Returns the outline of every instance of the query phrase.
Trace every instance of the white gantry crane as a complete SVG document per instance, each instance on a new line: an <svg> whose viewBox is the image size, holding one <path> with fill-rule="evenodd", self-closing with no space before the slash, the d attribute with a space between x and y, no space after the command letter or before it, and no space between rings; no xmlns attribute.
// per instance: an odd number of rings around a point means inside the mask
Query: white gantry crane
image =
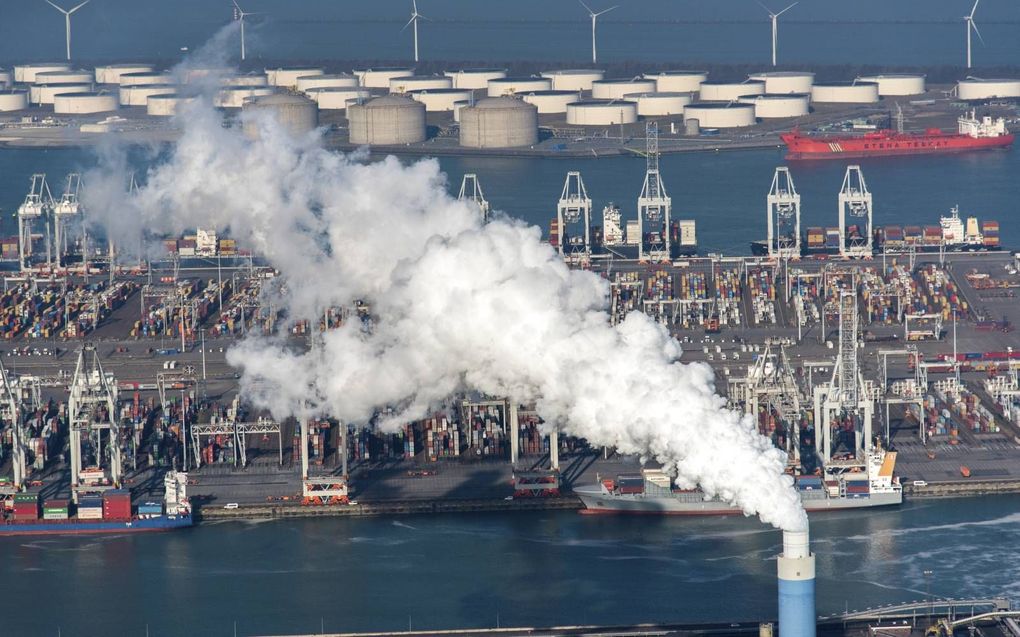
<svg viewBox="0 0 1020 637"><path fill-rule="evenodd" d="M567 174L557 208L557 214L559 234L558 247L560 254L568 263L581 264L590 262L592 252L590 236L592 201L588 195L580 172L570 170Z"/></svg>
<svg viewBox="0 0 1020 637"><path fill-rule="evenodd" d="M31 263L34 252L35 243L37 239L44 239L47 252L46 257L49 263L50 230L48 218L54 204L44 173L32 174L30 190L17 212L19 233L19 252L20 266L22 270L26 269ZM45 228L45 236L36 234L36 224L43 224Z"/></svg>
<svg viewBox="0 0 1020 637"><path fill-rule="evenodd" d="M24 483L27 476L28 462L28 441L22 417L20 397L16 385L16 381L9 376L4 366L0 362L0 432L7 428L11 429L11 434L13 486L15 490L20 490Z"/></svg>
<svg viewBox="0 0 1020 637"><path fill-rule="evenodd" d="M67 176L65 189L60 198L52 207L53 217L56 265L60 267L65 264L63 260L68 251L67 241L70 228L74 221L81 219L81 205L80 200L81 178L79 173L72 173Z"/></svg>
<svg viewBox="0 0 1020 637"><path fill-rule="evenodd" d="M639 261L667 262L671 257L670 229L671 219L671 200L667 193L659 172L658 129L657 122L651 121L646 124L646 175L642 190L638 200L638 235L637 240Z"/></svg>
<svg viewBox="0 0 1020 637"><path fill-rule="evenodd" d="M860 165L851 165L847 167L842 186L838 197L839 212L840 255L844 257L859 258L873 256L873 206L872 195L868 190Z"/></svg>
<svg viewBox="0 0 1020 637"><path fill-rule="evenodd" d="M858 344L858 312L856 292L842 291L839 298L839 347L830 383L814 388L816 444L824 463L828 465L833 462L833 452L841 441L835 439L832 431L836 429L849 435L852 440L843 439L844 447L836 464L854 465L865 463L872 450L873 420L877 391L873 384L865 382L859 367Z"/></svg>
<svg viewBox="0 0 1020 637"><path fill-rule="evenodd" d="M488 222L490 213L490 204L485 198L477 175L473 173L468 173L463 176L461 186L458 197L459 201L471 201L477 206L481 214L483 223Z"/></svg>
<svg viewBox="0 0 1020 637"><path fill-rule="evenodd" d="M236 396L230 409L227 409L227 418L208 423L196 423L188 425L193 447L193 457L198 468L202 466L202 436L231 436L236 450L233 457L233 465L237 466L239 460L242 467L246 467L248 463L247 452L247 437L251 435L268 436L272 434L278 437L278 461L281 466L283 461L282 433L280 423L270 418L260 417L253 421L243 421L240 400L240 396Z"/></svg>
<svg viewBox="0 0 1020 637"><path fill-rule="evenodd" d="M798 259L801 253L800 234L800 217L801 199L795 188L791 174L787 167L777 167L767 199L768 247L769 258L779 258Z"/></svg>
<svg viewBox="0 0 1020 637"><path fill-rule="evenodd" d="M797 466L800 462L801 389L798 385L781 339L777 338L768 338L765 343L764 351L749 368L747 378L730 380L728 393L735 402L742 404L747 414L757 419L758 405L763 405L778 414L785 434L785 439L781 446L778 439L773 441L788 453L788 462Z"/></svg>
<svg viewBox="0 0 1020 637"><path fill-rule="evenodd" d="M71 383L68 407L69 415L72 497L76 503L81 493L101 492L111 488L119 488L122 481L122 458L120 444L120 427L117 417L118 389L113 375L104 371L96 345L87 341L80 349L75 371ZM87 460L91 466L84 466Z"/></svg>

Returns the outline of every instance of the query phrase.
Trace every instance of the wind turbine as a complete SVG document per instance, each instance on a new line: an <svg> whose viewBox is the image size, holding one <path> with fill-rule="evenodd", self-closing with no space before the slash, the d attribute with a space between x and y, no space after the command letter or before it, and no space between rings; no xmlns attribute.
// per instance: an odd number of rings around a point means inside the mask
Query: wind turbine
<svg viewBox="0 0 1020 637"><path fill-rule="evenodd" d="M65 20L66 60L71 61L71 23L70 16L89 2L91 0L86 0L77 5L69 10L67 10L55 4L49 0L44 0L50 5L65 15Z"/></svg>
<svg viewBox="0 0 1020 637"><path fill-rule="evenodd" d="M246 58L245 37L245 17L253 14L250 12L244 12L235 0L231 0L234 6L234 13L233 17L234 21L240 22L241 50L241 59L243 62Z"/></svg>
<svg viewBox="0 0 1020 637"><path fill-rule="evenodd" d="M798 2L793 3L777 13L774 12L761 2L756 0L758 4L768 12L771 23L772 49L772 65L774 68L777 64L777 51L778 29L778 17L795 6Z"/></svg>
<svg viewBox="0 0 1020 637"><path fill-rule="evenodd" d="M966 64L968 69L972 67L971 48L971 32L973 31L978 37L980 41L985 44L974 20L976 9L980 0L976 0L969 15L962 18L965 22L966 34Z"/></svg>
<svg viewBox="0 0 1020 637"><path fill-rule="evenodd" d="M592 60L593 64L597 62L596 35L596 22L598 17L619 7L617 5L599 12L595 12L581 0L578 0L581 5L587 10L591 19L592 29Z"/></svg>
<svg viewBox="0 0 1020 637"><path fill-rule="evenodd" d="M419 60L418 33L418 23L419 19L429 19L417 12L416 0L412 0L412 13L410 19L401 30L402 31L413 24L414 46L414 60L417 64Z"/></svg>

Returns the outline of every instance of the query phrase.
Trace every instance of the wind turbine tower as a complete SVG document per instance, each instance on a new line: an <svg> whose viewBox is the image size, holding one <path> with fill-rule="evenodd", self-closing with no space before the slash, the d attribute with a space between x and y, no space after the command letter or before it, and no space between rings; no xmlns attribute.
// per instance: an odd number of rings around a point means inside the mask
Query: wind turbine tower
<svg viewBox="0 0 1020 637"><path fill-rule="evenodd" d="M412 13L409 20L402 29L403 30L409 26L413 26L414 54L414 60L417 64L419 60L418 27L418 21L421 19L429 19L419 13L417 9L416 0L412 0Z"/></svg>
<svg viewBox="0 0 1020 637"><path fill-rule="evenodd" d="M771 37L772 65L774 68L777 64L777 52L778 30L778 17L795 6L799 2L795 2L778 12L774 12L761 2L757 3L768 12L771 23Z"/></svg>
<svg viewBox="0 0 1020 637"><path fill-rule="evenodd" d="M91 0L86 0L75 6L69 10L67 10L55 4L49 0L44 0L50 5L62 13L65 18L65 31L66 53L66 58L69 62L71 59L71 15L88 3Z"/></svg>
<svg viewBox="0 0 1020 637"><path fill-rule="evenodd" d="M245 18L253 13L243 11L235 0L232 0L234 7L233 19L240 23L241 55L241 59L243 62L246 58L245 27Z"/></svg>
<svg viewBox="0 0 1020 637"><path fill-rule="evenodd" d="M592 38L592 60L593 64L597 62L596 31L596 23L598 17L615 9L618 8L618 5L595 13L590 7L581 0L578 1L588 12L591 20Z"/></svg>
<svg viewBox="0 0 1020 637"><path fill-rule="evenodd" d="M971 35L972 31L977 35L980 41L985 44L974 20L975 13L980 0L976 0L969 15L962 17L965 23L966 33L966 65L969 70L972 66L972 40Z"/></svg>

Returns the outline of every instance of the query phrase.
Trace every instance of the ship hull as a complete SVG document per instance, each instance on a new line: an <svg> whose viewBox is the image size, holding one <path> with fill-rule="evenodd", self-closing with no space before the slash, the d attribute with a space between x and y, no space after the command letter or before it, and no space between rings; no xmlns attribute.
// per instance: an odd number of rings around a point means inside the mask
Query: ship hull
<svg viewBox="0 0 1020 637"><path fill-rule="evenodd" d="M897 136L886 139L871 139L863 137L821 137L817 138L790 134L781 136L788 148L786 160L839 159L858 159L872 157L941 154L997 149L1011 146L1014 141L1014 135L1010 134L995 137L973 138L961 135L929 136Z"/></svg>
<svg viewBox="0 0 1020 637"><path fill-rule="evenodd" d="M164 532L193 526L193 518L190 514L141 519L133 519L129 521L87 520L72 520L64 521L42 520L34 522L10 522L0 525L0 536L51 535L81 535L116 534L146 532Z"/></svg>
<svg viewBox="0 0 1020 637"><path fill-rule="evenodd" d="M625 495L605 495L598 485L576 489L575 493L585 506L584 514L676 515L697 516L718 516L743 515L742 511L725 503L715 500L704 501L696 498L683 498L664 496L647 496L643 494ZM817 512L866 508L898 505L902 503L902 492L883 493L871 493L868 497L829 498L823 495L819 497L801 497L805 510L810 513Z"/></svg>

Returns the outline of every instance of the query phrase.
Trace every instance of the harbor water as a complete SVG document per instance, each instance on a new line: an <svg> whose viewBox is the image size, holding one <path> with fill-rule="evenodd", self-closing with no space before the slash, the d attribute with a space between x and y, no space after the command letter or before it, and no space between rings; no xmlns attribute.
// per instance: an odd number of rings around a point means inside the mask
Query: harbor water
<svg viewBox="0 0 1020 637"><path fill-rule="evenodd" d="M780 533L753 519L585 516L570 512L522 512L353 519L338 518L216 523L174 533L86 538L2 538L0 575L7 584L0 599L3 633L28 637L58 635L225 636L246 635L448 628L672 621L731 621L773 618L776 612L775 558L782 545ZM929 586L933 596L1020 598L1020 565L1014 555L1020 540L1020 496L916 502L891 510L846 511L814 517L811 544L818 557L818 613L827 614L897 602L924 600Z"/></svg>

